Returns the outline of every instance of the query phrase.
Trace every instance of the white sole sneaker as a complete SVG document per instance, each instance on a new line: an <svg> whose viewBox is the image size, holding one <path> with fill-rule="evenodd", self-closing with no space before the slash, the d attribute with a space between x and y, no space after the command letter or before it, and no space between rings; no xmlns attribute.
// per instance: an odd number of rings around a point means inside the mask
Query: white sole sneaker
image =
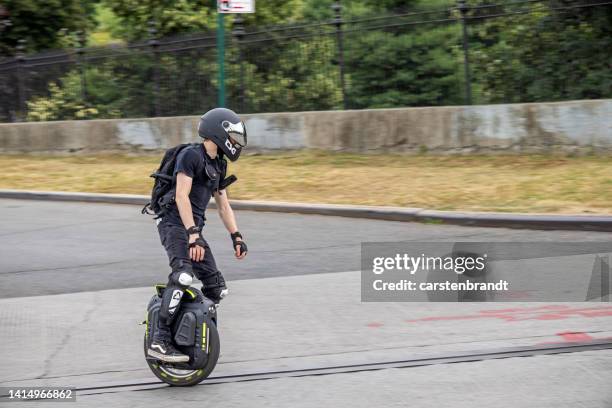
<svg viewBox="0 0 612 408"><path fill-rule="evenodd" d="M153 350L149 349L147 351L147 355L149 356L165 362L173 363L188 362L189 360L189 356L185 355L179 356L168 356Z"/></svg>

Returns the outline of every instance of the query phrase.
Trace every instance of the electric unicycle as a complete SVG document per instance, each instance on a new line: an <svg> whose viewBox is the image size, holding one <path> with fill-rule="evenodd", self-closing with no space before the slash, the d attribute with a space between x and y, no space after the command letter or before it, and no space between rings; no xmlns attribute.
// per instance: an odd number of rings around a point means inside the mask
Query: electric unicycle
<svg viewBox="0 0 612 408"><path fill-rule="evenodd" d="M177 349L189 356L189 361L184 363L167 363L148 356L147 352L158 324L159 312L165 285L157 285L155 294L148 303L147 312L146 329L144 339L144 352L147 363L151 370L161 381L174 386L191 386L199 383L211 374L217 363L220 351L220 340L217 328L217 313L215 303L204 296L200 290L190 287L184 292L179 311L171 327L173 342Z"/></svg>

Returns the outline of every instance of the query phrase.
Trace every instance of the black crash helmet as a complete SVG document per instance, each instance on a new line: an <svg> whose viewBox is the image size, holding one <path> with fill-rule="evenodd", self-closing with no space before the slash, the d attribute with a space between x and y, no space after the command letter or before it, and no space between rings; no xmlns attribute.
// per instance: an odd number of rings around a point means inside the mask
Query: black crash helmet
<svg viewBox="0 0 612 408"><path fill-rule="evenodd" d="M236 113L231 110L224 108L215 108L201 116L198 126L198 133L200 137L213 141L231 161L235 161L239 158L242 148L247 145L247 132L245 126Z"/></svg>

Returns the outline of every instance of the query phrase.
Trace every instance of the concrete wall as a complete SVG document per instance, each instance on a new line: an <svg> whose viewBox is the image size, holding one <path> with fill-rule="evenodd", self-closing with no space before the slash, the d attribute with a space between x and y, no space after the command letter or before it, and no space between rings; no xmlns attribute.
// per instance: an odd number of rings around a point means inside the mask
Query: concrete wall
<svg viewBox="0 0 612 408"><path fill-rule="evenodd" d="M384 151L407 152L424 151L447 152L482 151L504 151L595 150L612 151L612 100L595 100L552 103L496 105L465 107L436 107L341 111L256 114L244 115L249 137L249 149L257 150L311 148L359 152ZM198 140L196 130L198 117L183 117L0 124L0 153L35 152L59 152L128 151L136 152L163 149L182 142Z"/></svg>

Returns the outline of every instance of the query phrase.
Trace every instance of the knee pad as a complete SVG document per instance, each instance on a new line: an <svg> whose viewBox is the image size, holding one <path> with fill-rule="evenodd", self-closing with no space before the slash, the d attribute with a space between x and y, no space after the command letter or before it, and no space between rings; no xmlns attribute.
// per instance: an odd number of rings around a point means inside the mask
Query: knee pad
<svg viewBox="0 0 612 408"><path fill-rule="evenodd" d="M193 275L189 272L184 270L182 271L177 271L173 272L170 276L170 283L179 286L183 290L187 289L193 282Z"/></svg>
<svg viewBox="0 0 612 408"><path fill-rule="evenodd" d="M193 281L193 277L191 274L184 272L179 273L178 282L181 286L186 286L186 287L190 286Z"/></svg>

